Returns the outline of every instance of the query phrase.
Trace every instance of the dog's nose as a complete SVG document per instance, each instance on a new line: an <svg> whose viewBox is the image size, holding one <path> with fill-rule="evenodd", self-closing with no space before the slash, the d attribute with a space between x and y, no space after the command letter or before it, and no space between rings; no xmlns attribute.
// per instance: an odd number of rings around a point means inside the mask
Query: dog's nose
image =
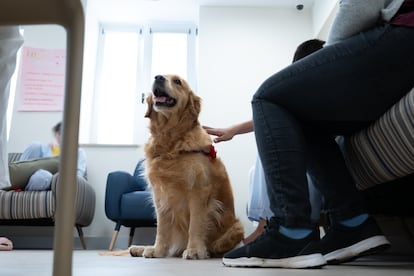
<svg viewBox="0 0 414 276"><path fill-rule="evenodd" d="M162 75L158 75L156 76L155 77L155 82L161 83L165 81L165 79Z"/></svg>

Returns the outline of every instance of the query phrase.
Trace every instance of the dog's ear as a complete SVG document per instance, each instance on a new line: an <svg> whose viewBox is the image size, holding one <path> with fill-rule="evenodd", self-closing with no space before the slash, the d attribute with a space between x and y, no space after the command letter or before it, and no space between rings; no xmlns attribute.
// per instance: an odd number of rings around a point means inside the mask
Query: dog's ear
<svg viewBox="0 0 414 276"><path fill-rule="evenodd" d="M152 97L153 96L149 95L146 97L147 109L144 117L146 118L150 118L150 116L153 110L153 102Z"/></svg>
<svg viewBox="0 0 414 276"><path fill-rule="evenodd" d="M189 111L197 118L201 111L201 98L198 96L192 91L190 91L190 98Z"/></svg>
<svg viewBox="0 0 414 276"><path fill-rule="evenodd" d="M186 93L188 93L188 100L186 104L183 109L180 120L182 123L186 123L191 125L195 122L198 121L198 117L201 110L201 98L194 93L190 90Z"/></svg>

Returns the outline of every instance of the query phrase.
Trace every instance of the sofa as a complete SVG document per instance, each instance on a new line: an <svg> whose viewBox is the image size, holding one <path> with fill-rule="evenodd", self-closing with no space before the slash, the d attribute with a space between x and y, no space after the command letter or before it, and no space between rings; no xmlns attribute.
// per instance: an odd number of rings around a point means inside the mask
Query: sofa
<svg viewBox="0 0 414 276"><path fill-rule="evenodd" d="M57 192L59 188L59 158L46 158L24 161L18 161L20 157L21 153L9 153L9 163L10 175L12 186L4 189L0 191L0 225L47 226L53 226L56 208ZM96 196L94 190L87 180L86 174L84 177L77 176L76 212L75 225L83 248L86 249L86 244L82 228L90 225L94 217ZM25 190L30 176L38 169L44 169L50 171L53 175L49 188L45 190Z"/></svg>
<svg viewBox="0 0 414 276"><path fill-rule="evenodd" d="M402 200L408 192L413 190L413 186L409 182L414 179L414 87L398 102L369 127L347 137L341 137L339 143L341 147L347 164L358 188L367 194L372 191L389 190L387 195L392 196L395 190L399 190L398 195ZM394 212L414 215L414 206L411 202L407 202L406 207ZM397 205L403 202L397 202L386 201L377 203ZM406 185L406 194L401 190Z"/></svg>
<svg viewBox="0 0 414 276"><path fill-rule="evenodd" d="M369 212L375 216L386 234L405 237L401 242L402 246L409 248L410 253L414 253L414 206L413 202L414 188L414 87L384 114L376 121L367 128L347 137L339 137L338 142L342 150L345 160L358 188L365 198Z"/></svg>

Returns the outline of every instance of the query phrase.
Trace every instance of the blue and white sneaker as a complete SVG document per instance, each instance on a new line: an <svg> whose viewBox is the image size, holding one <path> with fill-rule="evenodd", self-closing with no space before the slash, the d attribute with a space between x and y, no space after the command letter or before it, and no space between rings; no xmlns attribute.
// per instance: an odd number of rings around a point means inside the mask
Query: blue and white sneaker
<svg viewBox="0 0 414 276"><path fill-rule="evenodd" d="M320 246L323 256L329 264L337 264L352 261L359 257L379 253L390 247L390 243L382 233L375 220L371 216L360 225L355 227L348 227L338 223L334 223L327 232L320 242Z"/></svg>

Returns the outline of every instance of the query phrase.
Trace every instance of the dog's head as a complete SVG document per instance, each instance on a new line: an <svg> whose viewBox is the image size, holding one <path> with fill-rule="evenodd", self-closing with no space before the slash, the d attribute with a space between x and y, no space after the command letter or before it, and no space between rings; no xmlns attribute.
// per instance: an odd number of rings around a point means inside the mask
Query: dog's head
<svg viewBox="0 0 414 276"><path fill-rule="evenodd" d="M177 75L157 75L154 80L151 93L147 98L147 110L145 117L152 119L156 116L160 115L167 118L181 118L185 117L192 120L197 119L201 109L201 98L194 94L187 82Z"/></svg>

